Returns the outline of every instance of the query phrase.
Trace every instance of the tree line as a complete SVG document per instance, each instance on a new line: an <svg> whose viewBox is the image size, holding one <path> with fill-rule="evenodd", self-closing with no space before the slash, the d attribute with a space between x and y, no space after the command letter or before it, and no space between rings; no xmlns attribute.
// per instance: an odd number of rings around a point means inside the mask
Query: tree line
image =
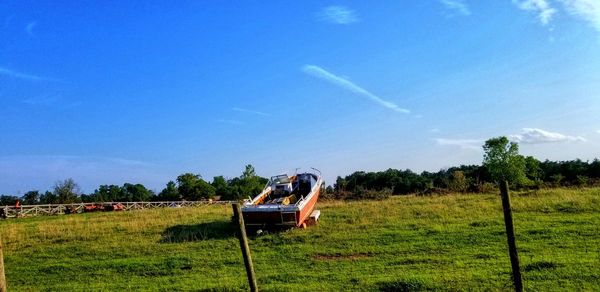
<svg viewBox="0 0 600 292"><path fill-rule="evenodd" d="M215 176L211 182L207 182L200 174L186 173L178 176L175 181L169 181L163 190L157 193L140 184L125 183L121 186L115 185L101 185L93 192L89 194L82 193L77 183L72 178L56 182L52 190L41 192L37 190L28 191L23 196L5 195L0 195L0 206L7 205L15 205L17 201L24 205L47 204L63 204L85 202L122 202L145 201L173 201L186 200L191 201L218 198L222 200L235 200L258 194L269 180L256 175L253 165L247 165L241 176L230 179L220 176Z"/></svg>
<svg viewBox="0 0 600 292"><path fill-rule="evenodd" d="M510 181L512 189L537 189L545 187L576 186L593 186L600 185L600 160L584 161L579 159L568 161L540 161L531 156L523 156L518 153L518 144L510 142L505 136L488 140L483 146L485 154L483 165L463 165L434 172L425 171L417 173L408 169L404 170L392 169L376 172L357 171L344 177L338 176L334 184L327 187L323 197L333 199L379 199L391 195L445 193L449 192L472 193L496 192L496 182L499 173L510 173L512 177L503 179ZM83 194L76 183L71 179L57 182L52 190L42 193L36 190L30 191L21 196L5 195L0 196L0 205L14 205L17 200L26 205L86 202L166 201L217 199L224 200L238 200L257 195L269 180L256 175L253 165L247 165L239 177L228 179L222 176L215 176L211 182L206 181L200 174L186 173L178 176L175 181L169 181L163 190L157 193L148 189L143 184L100 185L93 193Z"/></svg>
<svg viewBox="0 0 600 292"><path fill-rule="evenodd" d="M480 165L463 165L434 172L424 171L418 174L408 169L404 170L392 169L376 172L370 172L358 171L344 177L338 176L333 186L327 188L326 195L331 198L340 199L382 198L392 195L442 193L452 192L467 193L480 193L496 191L496 184L500 173L512 175L508 178L502 178L510 182L513 189L535 189L551 187L588 186L595 186L600 185L600 160L584 161L579 159L568 161L541 161L531 156L523 156L518 153L518 144L510 141L505 137L491 138L483 145L484 153L484 163Z"/></svg>

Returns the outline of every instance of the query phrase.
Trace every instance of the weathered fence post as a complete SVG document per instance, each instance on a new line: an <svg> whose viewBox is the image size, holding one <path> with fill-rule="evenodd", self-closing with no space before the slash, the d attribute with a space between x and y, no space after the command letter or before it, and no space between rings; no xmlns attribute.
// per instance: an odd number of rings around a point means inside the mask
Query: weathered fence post
<svg viewBox="0 0 600 292"><path fill-rule="evenodd" d="M506 229L507 239L509 249L509 253L512 269L512 276L515 288L515 291L519 292L523 291L522 279L520 270L519 259L516 246L515 238L512 215L510 200L507 181L502 181L500 184L500 190L501 194L505 225Z"/></svg>
<svg viewBox="0 0 600 292"><path fill-rule="evenodd" d="M7 286L6 282L4 266L3 255L3 249L2 240L0 237L0 292L6 292L7 290Z"/></svg>
<svg viewBox="0 0 600 292"><path fill-rule="evenodd" d="M240 207L238 203L233 203L232 206L233 207L234 219L237 220L238 225L239 229L238 235L244 261L250 288L250 291L258 291L257 283L256 278L253 267L253 264L247 237L243 218Z"/></svg>

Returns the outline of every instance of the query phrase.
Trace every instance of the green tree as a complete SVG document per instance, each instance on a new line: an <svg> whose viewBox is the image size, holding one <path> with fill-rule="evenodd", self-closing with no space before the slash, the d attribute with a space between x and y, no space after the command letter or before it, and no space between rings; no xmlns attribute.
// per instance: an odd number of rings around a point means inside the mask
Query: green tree
<svg viewBox="0 0 600 292"><path fill-rule="evenodd" d="M215 177L214 177L212 182L211 185L215 188L215 192L216 196L223 198L229 197L232 191L226 179L222 176L217 176Z"/></svg>
<svg viewBox="0 0 600 292"><path fill-rule="evenodd" d="M244 171L242 174L241 179L248 179L256 177L255 169L251 164L247 164Z"/></svg>
<svg viewBox="0 0 600 292"><path fill-rule="evenodd" d="M123 198L124 197L122 188L116 185L100 185L98 189L95 190L92 196L93 197L93 201L98 202L109 202L124 201Z"/></svg>
<svg viewBox="0 0 600 292"><path fill-rule="evenodd" d="M540 161L535 158L531 156L524 157L525 161L525 166L526 170L525 171L526 177L530 180L535 182L539 182L541 180L543 176L543 172L540 166Z"/></svg>
<svg viewBox="0 0 600 292"><path fill-rule="evenodd" d="M11 205L15 205L18 199L20 199L16 196L8 195L1 195L0 198L0 206Z"/></svg>
<svg viewBox="0 0 600 292"><path fill-rule="evenodd" d="M63 181L59 181L55 183L54 190L54 194L58 199L58 203L63 204L73 203L78 201L78 197L80 193L80 189L79 187L72 178L70 178Z"/></svg>
<svg viewBox="0 0 600 292"><path fill-rule="evenodd" d="M249 197L247 196L253 197L259 194L263 189L267 181L256 175L254 167L250 164L246 165L245 169L240 178L240 185L239 183L241 197Z"/></svg>
<svg viewBox="0 0 600 292"><path fill-rule="evenodd" d="M336 181L334 185L334 189L338 192L343 191L345 191L347 186L347 180L339 176L337 176ZM390 179L391 181L391 178Z"/></svg>
<svg viewBox="0 0 600 292"><path fill-rule="evenodd" d="M40 200L40 196L39 191L35 190L36 191L30 191L26 193L22 196L22 203L25 205L32 205L39 204Z"/></svg>
<svg viewBox="0 0 600 292"><path fill-rule="evenodd" d="M520 185L525 183L527 180L525 173L526 169L525 160L523 156L518 153L519 148L517 143L509 141L507 137L501 136L503 137L492 138L486 141L483 147L485 153L483 164L487 169L494 181L498 183L505 180L512 184Z"/></svg>
<svg viewBox="0 0 600 292"><path fill-rule="evenodd" d="M236 177L227 181L227 186L225 189L222 177L214 177L213 184L217 189L217 193L221 195L221 199L226 200L237 200L250 197L253 197L259 194L263 189L268 180L268 179L261 177L257 175L253 166L249 164L245 168L242 174L238 177Z"/></svg>
<svg viewBox="0 0 600 292"><path fill-rule="evenodd" d="M40 203L43 204L57 204L59 203L58 198L55 194L49 191L47 191L42 195L40 197Z"/></svg>
<svg viewBox="0 0 600 292"><path fill-rule="evenodd" d="M176 201L181 200L181 198L180 194L176 185L173 181L169 181L166 186L166 188L161 191L158 195L157 199L163 201Z"/></svg>
<svg viewBox="0 0 600 292"><path fill-rule="evenodd" d="M449 186L450 190L457 192L461 192L462 193L467 191L469 184L468 180L465 175L463 171L458 171L458 170L452 172L449 182Z"/></svg>
<svg viewBox="0 0 600 292"><path fill-rule="evenodd" d="M206 199L214 197L215 193L215 188L211 185L202 179L200 175L196 175L191 173L186 173L181 175L177 177L178 190L183 199L190 200L197 200Z"/></svg>
<svg viewBox="0 0 600 292"><path fill-rule="evenodd" d="M122 188L123 196L121 201L132 201L136 202L141 201L149 201L154 195L154 193L141 184L135 184L125 183Z"/></svg>

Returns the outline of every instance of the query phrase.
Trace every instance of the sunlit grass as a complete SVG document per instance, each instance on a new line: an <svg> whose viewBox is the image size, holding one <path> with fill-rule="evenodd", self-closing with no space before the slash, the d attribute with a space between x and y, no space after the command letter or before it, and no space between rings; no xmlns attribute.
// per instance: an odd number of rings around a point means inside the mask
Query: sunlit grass
<svg viewBox="0 0 600 292"><path fill-rule="evenodd" d="M474 289L511 290L510 266L507 254L501 206L498 195L472 195L423 196L394 197L384 201L348 202L319 202L323 220L319 225L306 229L263 235L250 240L260 289L265 290L332 290L337 291L360 288L365 290L422 289ZM9 287L14 290L196 290L200 289L243 290L246 286L244 269L234 229L229 223L232 209L228 206L214 205L195 208L175 208L18 219L0 222ZM517 238L526 289L540 291L571 289L600 290L600 189L558 189L515 194L512 199Z"/></svg>

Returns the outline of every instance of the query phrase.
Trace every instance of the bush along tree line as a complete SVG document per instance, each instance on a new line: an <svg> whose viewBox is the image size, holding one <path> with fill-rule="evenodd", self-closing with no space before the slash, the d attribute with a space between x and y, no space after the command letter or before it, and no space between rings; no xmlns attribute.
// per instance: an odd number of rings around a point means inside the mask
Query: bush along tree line
<svg viewBox="0 0 600 292"><path fill-rule="evenodd" d="M76 182L72 178L57 182L51 191L41 192L36 190L28 192L21 196L4 195L0 196L0 206L16 204L18 199L22 205L49 204L63 204L85 202L122 202L145 201L156 201L205 200L209 199L234 200L246 198L258 194L269 180L256 175L253 165L247 165L241 176L230 179L220 176L214 177L211 183L204 180L201 175L189 173L182 174L174 181L169 181L164 189L158 193L148 189L143 184L136 184L126 183L121 186L115 185L100 185L93 193L87 194L82 193Z"/></svg>
<svg viewBox="0 0 600 292"><path fill-rule="evenodd" d="M328 186L323 197L330 199L382 199L391 195L448 193L452 192L465 193L481 193L497 191L494 176L500 171L511 173L514 177L509 178L511 188L519 190L548 187L575 186L579 187L600 185L600 160L586 161L579 160L563 161L540 161L533 157L518 155L518 144L510 143L506 137L489 139L483 147L486 153L494 154L497 149L505 149L496 155L491 155L490 159L484 157L485 165L463 165L434 172L426 172L416 173L408 169L404 170L391 169L377 172L358 171L344 177L338 177L332 186ZM53 190L42 193L38 191L30 191L20 197L7 195L0 196L0 205L14 205L19 198L22 204L46 204L84 202L166 201L211 199L232 200L244 199L258 194L269 180L256 175L253 165L247 165L241 176L230 179L220 176L215 176L211 182L207 182L198 174L186 173L181 175L174 181L169 181L164 189L157 193L140 184L102 185L91 194L82 194L73 179L57 182ZM501 169L501 165L493 159L509 154L511 169Z"/></svg>
<svg viewBox="0 0 600 292"><path fill-rule="evenodd" d="M370 172L358 171L344 177L338 176L333 186L327 187L325 197L335 199L382 199L390 195L446 193L478 193L497 192L496 185L499 179L509 181L511 189L521 190L536 189L548 187L571 187L600 186L600 160L584 161L578 159L570 161L540 161L531 156L523 156L518 153L518 144L510 141L505 137L496 137L488 140L483 146L485 153L483 165L463 165L434 172L425 171L419 174L408 169L404 170L390 169L378 172Z"/></svg>

